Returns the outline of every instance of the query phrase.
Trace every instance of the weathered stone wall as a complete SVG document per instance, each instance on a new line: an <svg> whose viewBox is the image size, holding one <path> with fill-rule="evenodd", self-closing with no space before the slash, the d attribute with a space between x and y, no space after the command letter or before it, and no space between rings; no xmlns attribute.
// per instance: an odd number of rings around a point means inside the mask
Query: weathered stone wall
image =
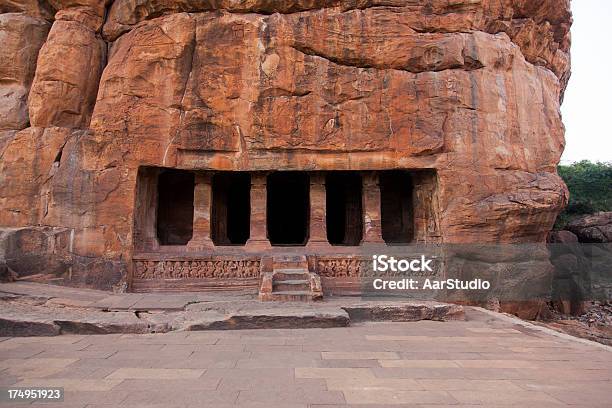
<svg viewBox="0 0 612 408"><path fill-rule="evenodd" d="M435 169L437 176L436 206L441 240L448 243L543 242L557 214L567 201L567 190L555 170L564 146L564 131L559 109L569 75L570 15L569 0L209 0L114 0L0 0L0 173L0 227L12 231L25 229L66 229L70 237L67 256L88 262L68 261L69 267L58 275L66 283L108 288L119 282L131 254L137 173L140 166L236 170L299 169ZM41 273L32 267L21 274Z"/></svg>

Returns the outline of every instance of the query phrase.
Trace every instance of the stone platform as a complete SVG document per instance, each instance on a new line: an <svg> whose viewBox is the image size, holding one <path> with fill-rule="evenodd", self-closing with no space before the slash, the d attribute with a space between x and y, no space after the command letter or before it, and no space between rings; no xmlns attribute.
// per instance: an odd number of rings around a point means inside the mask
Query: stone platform
<svg viewBox="0 0 612 408"><path fill-rule="evenodd" d="M321 301L309 303L293 302L260 302L252 292L149 293L137 294L133 293L115 294L94 290L69 288L26 282L0 284L0 336L52 336L62 334L158 333L177 331L277 328L310 328L343 327L355 322L374 321L390 321L401 322L425 320L441 321L464 319L464 310L462 306L426 301L386 301L364 300L358 297L331 297Z"/></svg>
<svg viewBox="0 0 612 408"><path fill-rule="evenodd" d="M504 315L465 307L466 319L446 322L422 321L408 323L378 322L328 329L277 329L192 332L188 331L143 335L124 334L0 338L0 387L65 387L65 401L57 404L39 404L45 407L79 408L199 408L203 406L218 408L303 408L464 407L555 407L610 408L612 401L612 354L609 347L564 335Z"/></svg>

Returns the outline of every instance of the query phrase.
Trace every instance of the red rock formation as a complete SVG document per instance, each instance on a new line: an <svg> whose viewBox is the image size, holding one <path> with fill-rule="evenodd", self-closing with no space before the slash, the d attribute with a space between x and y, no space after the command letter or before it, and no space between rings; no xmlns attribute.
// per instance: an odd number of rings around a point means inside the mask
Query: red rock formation
<svg viewBox="0 0 612 408"><path fill-rule="evenodd" d="M436 169L436 203L428 223L435 226L438 241L450 243L543 242L569 193L555 170L565 143L559 107L568 78L571 15L568 0L278 0L116 0L112 2L86 0L0 1L0 38L4 38L0 65L0 113L0 226L7 228L50 227L70 233L69 255L76 259L67 282L108 287L124 272L133 247L136 181L139 166L229 170L307 169ZM52 28L43 46L43 39L50 24ZM93 269L102 276L91 280ZM25 111L25 98L32 82Z"/></svg>
<svg viewBox="0 0 612 408"><path fill-rule="evenodd" d="M0 131L6 130L21 129L28 126L28 117L27 100L30 87L35 73L37 56L40 48L45 41L50 25L47 21L21 13L6 13L0 15L0 40L2 44L0 52L0 109Z"/></svg>

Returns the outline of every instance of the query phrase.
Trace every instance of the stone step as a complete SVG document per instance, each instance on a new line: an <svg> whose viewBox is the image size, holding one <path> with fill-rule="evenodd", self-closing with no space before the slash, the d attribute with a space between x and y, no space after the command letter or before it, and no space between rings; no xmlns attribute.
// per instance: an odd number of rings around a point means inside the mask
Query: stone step
<svg viewBox="0 0 612 408"><path fill-rule="evenodd" d="M273 256L273 270L279 269L290 268L303 268L307 269L308 265L306 256L302 256L298 255L299 256Z"/></svg>
<svg viewBox="0 0 612 408"><path fill-rule="evenodd" d="M292 280L309 279L309 274L306 269L279 269L274 271L274 280L277 281L288 280Z"/></svg>
<svg viewBox="0 0 612 408"><path fill-rule="evenodd" d="M305 260L307 256L303 255L274 255L273 258L276 261L298 261Z"/></svg>
<svg viewBox="0 0 612 408"><path fill-rule="evenodd" d="M273 280L273 292L304 291L310 291L310 281L306 279L300 279L296 280Z"/></svg>
<svg viewBox="0 0 612 408"><path fill-rule="evenodd" d="M313 300L312 293L309 291L275 291L271 293L271 300L278 301L298 301L307 302Z"/></svg>
<svg viewBox="0 0 612 408"><path fill-rule="evenodd" d="M274 262L273 265L273 270L292 268L296 269L300 269L303 268L307 270L308 266L306 261L302 262L298 262L284 262L280 263Z"/></svg>

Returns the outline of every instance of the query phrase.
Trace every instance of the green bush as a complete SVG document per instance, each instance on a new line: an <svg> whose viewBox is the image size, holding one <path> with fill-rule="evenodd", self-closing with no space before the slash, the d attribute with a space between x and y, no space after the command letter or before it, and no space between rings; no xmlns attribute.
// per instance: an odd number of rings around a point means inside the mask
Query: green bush
<svg viewBox="0 0 612 408"><path fill-rule="evenodd" d="M590 214L601 211L612 211L612 163L606 162L607 163L599 162L595 163L585 160L568 165L558 165L558 172L567 185L570 193L570 198L569 203L565 210L559 215L556 225L557 228L563 228L570 218L575 215Z"/></svg>

